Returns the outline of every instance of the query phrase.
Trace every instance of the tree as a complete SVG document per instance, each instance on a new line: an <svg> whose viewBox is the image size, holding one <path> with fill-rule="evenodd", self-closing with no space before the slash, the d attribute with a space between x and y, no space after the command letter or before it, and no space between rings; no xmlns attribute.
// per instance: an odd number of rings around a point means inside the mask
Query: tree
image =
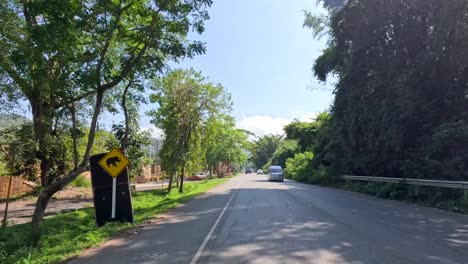
<svg viewBox="0 0 468 264"><path fill-rule="evenodd" d="M133 178L142 174L142 165L148 164L149 159L146 155L144 148L150 144L151 135L149 131L143 131L137 126L132 126L128 133L126 129L124 124L116 124L112 126L112 130L116 138L116 141L109 141L108 144L109 147L118 147L123 150L124 150L126 155L131 162L128 167L129 172L129 176Z"/></svg>
<svg viewBox="0 0 468 264"><path fill-rule="evenodd" d="M122 98L120 104L124 115L124 119L123 123L115 124L111 127L116 139L116 142L108 141L109 147L118 147L125 152L126 156L132 161L128 166L130 177L135 177L141 175L142 171L142 165L148 164L149 158L144 148L150 145L151 135L149 131L142 131L140 127L139 105L147 102L142 94L144 91L144 87L133 79L126 84L122 91L117 95Z"/></svg>
<svg viewBox="0 0 468 264"><path fill-rule="evenodd" d="M331 163L336 161L333 150L334 142L332 138L333 133L331 126L332 115L326 112L318 113L316 118L311 122L300 122L296 120L284 127L286 138L285 142L290 141L288 148L280 147L271 160L280 159L285 163L285 172L287 176L296 180L303 181L310 183L329 183L330 176L333 176L333 172L329 167Z"/></svg>
<svg viewBox="0 0 468 264"><path fill-rule="evenodd" d="M235 128L235 122L234 118L228 115L221 115L221 116L210 118L207 123L204 140L206 148L206 162L209 168L217 167L218 162L227 161L233 166L239 167L245 165L248 157L246 151L249 146L248 138L249 132L244 130Z"/></svg>
<svg viewBox="0 0 468 264"><path fill-rule="evenodd" d="M0 7L0 85L0 93L11 102L26 100L29 104L33 120L34 138L38 146L35 157L40 161L42 190L39 195L32 220L34 241L37 242L40 236L40 226L50 197L69 183L81 173L89 169L88 162L94 140L98 118L104 107L113 105L110 92L135 78L145 79L163 70L165 61L188 57L205 52L203 43L187 41L186 37L189 31L193 29L200 33L204 30L203 23L208 17L205 8L211 5L212 0L164 1L127 1L123 0L83 1L79 0L57 1L21 1L7 0ZM80 161L70 170L59 170L62 166L60 158L64 146L57 141L62 135L53 128L60 122L70 122L73 118L77 103L83 104L92 111L86 149Z"/></svg>
<svg viewBox="0 0 468 264"><path fill-rule="evenodd" d="M266 135L259 138L254 142L254 146L253 161L256 167L257 168L261 168L266 164L267 164L279 146L281 141L281 136L277 135Z"/></svg>
<svg viewBox="0 0 468 264"><path fill-rule="evenodd" d="M0 166L3 170L0 169L0 175L10 175L17 176L21 175L25 176L31 180L35 180L37 173L35 166L33 166L37 163L34 153L30 149L34 150L36 146L34 141L31 137L32 131L32 123L26 119L21 117L19 118L15 118L13 122L8 122L0 131L0 143L13 144L11 145L2 145L0 151ZM14 159L9 158L10 153L6 149L11 147L14 148ZM8 115L12 117L14 116Z"/></svg>
<svg viewBox="0 0 468 264"><path fill-rule="evenodd" d="M286 166L286 162L288 158L292 158L295 154L299 152L299 148L296 140L285 139L281 141L281 142L271 158L270 159L269 164L274 165L278 165L285 169Z"/></svg>
<svg viewBox="0 0 468 264"><path fill-rule="evenodd" d="M335 99L332 109L330 136L326 149L333 161L331 165L340 173L383 176L389 177L430 178L461 180L468 179L467 166L468 150L468 95L466 87L468 54L464 51L468 43L468 7L466 1L460 0L447 1L427 0L404 1L366 0L348 0L342 9L332 11L328 23L330 36L327 48L315 63L314 70L316 76L324 82L329 74L335 74L339 80L335 89Z"/></svg>
<svg viewBox="0 0 468 264"><path fill-rule="evenodd" d="M152 123L163 131L165 135L165 139L163 147L161 151L162 164L170 176L168 190L170 193L172 187L173 177L178 169L185 171L186 164L190 161L191 154L196 153L192 150L198 141L199 143L200 130L210 117L212 117L223 111L230 110L231 104L230 97L220 84L214 84L210 82L198 72L192 69L188 70L179 70L170 71L164 78L159 78L156 83L156 93L151 95L151 101L159 105L158 110L153 110L148 113L152 118ZM183 177L181 177L180 192L183 188Z"/></svg>
<svg viewBox="0 0 468 264"><path fill-rule="evenodd" d="M302 181L311 182L310 180L313 174L313 170L311 165L314 156L312 152L305 151L301 153L297 153L292 157L287 159L286 163L285 172L286 176L290 178L298 181Z"/></svg>

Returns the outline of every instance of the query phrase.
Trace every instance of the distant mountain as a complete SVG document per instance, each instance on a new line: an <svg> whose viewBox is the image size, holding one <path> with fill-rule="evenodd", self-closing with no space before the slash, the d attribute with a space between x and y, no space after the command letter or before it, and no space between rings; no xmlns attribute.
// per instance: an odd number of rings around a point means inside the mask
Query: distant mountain
<svg viewBox="0 0 468 264"><path fill-rule="evenodd" d="M25 123L30 122L32 121L23 116L16 114L0 114L0 130L13 126L18 126Z"/></svg>

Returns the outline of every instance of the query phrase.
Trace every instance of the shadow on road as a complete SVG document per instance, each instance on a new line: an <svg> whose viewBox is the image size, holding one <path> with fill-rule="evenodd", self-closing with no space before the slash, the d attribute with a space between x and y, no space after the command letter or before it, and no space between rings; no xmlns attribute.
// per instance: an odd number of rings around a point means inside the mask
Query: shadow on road
<svg viewBox="0 0 468 264"><path fill-rule="evenodd" d="M468 258L468 217L421 207L359 195L343 191L287 182L283 184L271 184L266 180L252 179L238 189L229 208L211 237L198 263L270 263L274 260L281 263L465 263ZM234 190L224 192L208 194L193 199L185 206L176 209L163 217L144 227L138 235L117 238L107 243L101 248L89 252L70 263L118 263L122 262L141 263L189 263ZM145 213L136 208L135 213Z"/></svg>

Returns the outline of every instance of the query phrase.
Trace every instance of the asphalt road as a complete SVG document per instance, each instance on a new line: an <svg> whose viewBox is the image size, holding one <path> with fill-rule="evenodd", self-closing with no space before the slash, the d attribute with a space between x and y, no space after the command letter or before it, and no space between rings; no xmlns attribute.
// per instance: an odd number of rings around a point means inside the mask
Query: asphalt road
<svg viewBox="0 0 468 264"><path fill-rule="evenodd" d="M283 183L266 181L266 176L249 174L237 177L159 218L152 223L144 226L137 235L112 239L100 247L86 252L71 263L206 263L391 263L468 263L468 216L381 199L346 191L301 184L287 180Z"/></svg>

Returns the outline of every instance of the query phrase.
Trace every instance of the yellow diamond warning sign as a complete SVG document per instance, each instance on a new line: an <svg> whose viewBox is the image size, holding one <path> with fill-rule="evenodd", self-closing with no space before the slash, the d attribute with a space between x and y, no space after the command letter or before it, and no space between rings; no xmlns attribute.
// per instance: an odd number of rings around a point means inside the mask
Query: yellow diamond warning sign
<svg viewBox="0 0 468 264"><path fill-rule="evenodd" d="M98 162L101 167L106 171L113 177L117 177L128 165L130 162L125 156L118 148L114 148L108 153Z"/></svg>

